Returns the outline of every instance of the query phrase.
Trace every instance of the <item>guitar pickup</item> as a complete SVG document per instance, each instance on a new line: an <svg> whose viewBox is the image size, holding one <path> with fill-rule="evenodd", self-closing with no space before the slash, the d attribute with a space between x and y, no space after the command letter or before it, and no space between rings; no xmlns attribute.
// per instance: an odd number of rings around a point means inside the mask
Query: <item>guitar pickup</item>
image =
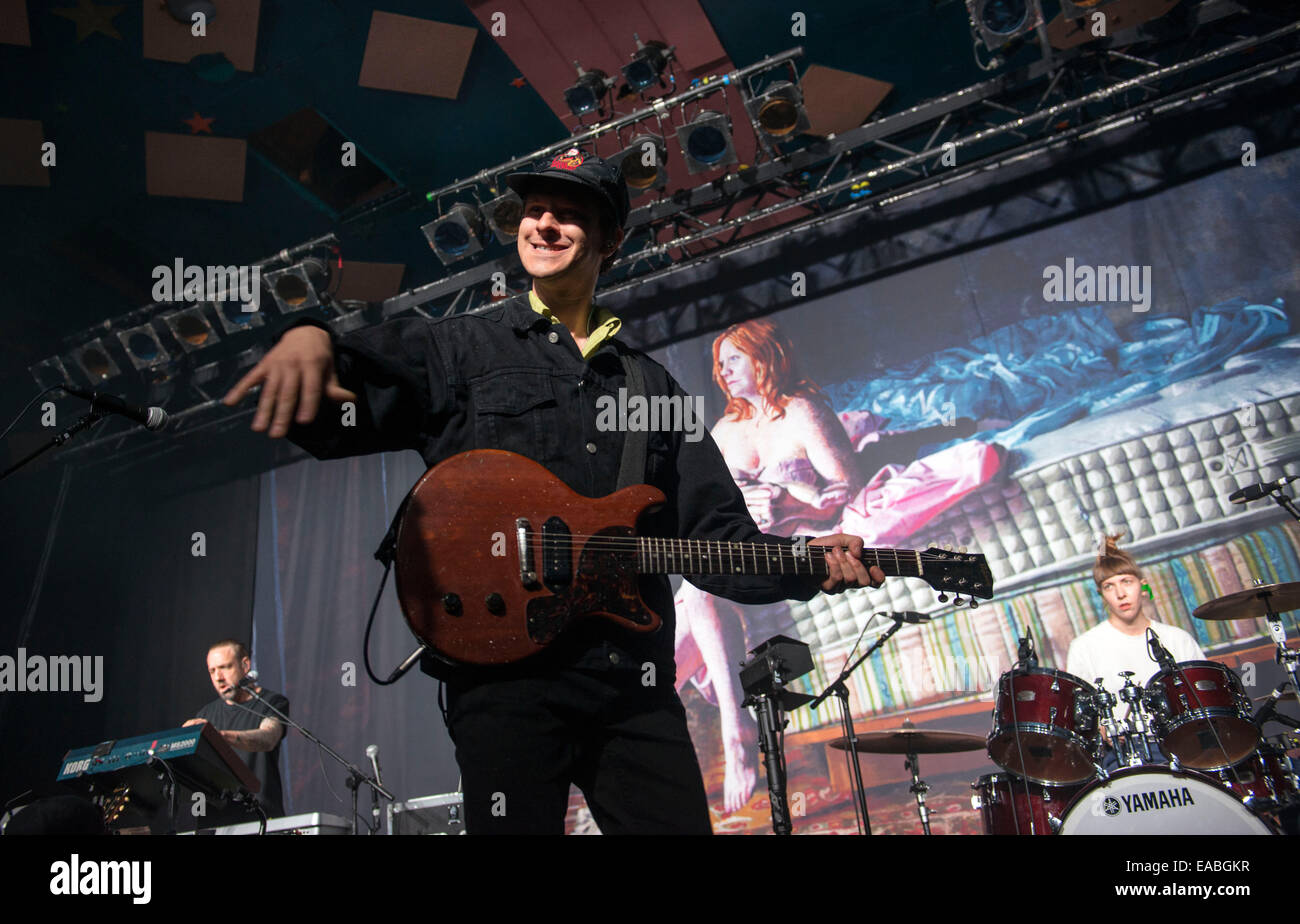
<svg viewBox="0 0 1300 924"><path fill-rule="evenodd" d="M517 544L521 584L527 588L534 588L539 584L533 558L533 554L529 539L531 526L527 518L516 518Z"/></svg>
<svg viewBox="0 0 1300 924"><path fill-rule="evenodd" d="M542 530L543 554L543 582L547 588L556 592L571 586L573 579L572 535L567 525L560 517L552 517L544 523Z"/></svg>

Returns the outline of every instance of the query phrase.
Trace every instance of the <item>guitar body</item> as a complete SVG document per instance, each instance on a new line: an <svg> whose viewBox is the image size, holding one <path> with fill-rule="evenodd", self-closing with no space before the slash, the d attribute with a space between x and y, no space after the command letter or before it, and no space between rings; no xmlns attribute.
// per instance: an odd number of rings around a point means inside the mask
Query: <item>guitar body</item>
<svg viewBox="0 0 1300 924"><path fill-rule="evenodd" d="M666 500L661 491L646 485L632 486L597 500L575 493L542 465L517 454L494 450L478 450L453 456L430 469L412 489L397 537L395 564L397 595L408 623L415 635L445 659L476 665L504 665L539 653L576 620L599 615L635 632L648 633L658 629L662 618L645 604L638 592L634 525L643 511Z"/></svg>

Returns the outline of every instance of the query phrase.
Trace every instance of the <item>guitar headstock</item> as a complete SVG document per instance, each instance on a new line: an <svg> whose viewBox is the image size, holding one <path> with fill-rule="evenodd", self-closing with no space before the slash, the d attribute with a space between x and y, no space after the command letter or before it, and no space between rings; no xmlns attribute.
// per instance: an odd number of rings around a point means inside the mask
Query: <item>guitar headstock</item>
<svg viewBox="0 0 1300 924"><path fill-rule="evenodd" d="M993 576L983 554L959 552L932 547L921 553L922 571L920 577L941 594L949 592L959 595L965 594L974 598L989 599L993 597Z"/></svg>

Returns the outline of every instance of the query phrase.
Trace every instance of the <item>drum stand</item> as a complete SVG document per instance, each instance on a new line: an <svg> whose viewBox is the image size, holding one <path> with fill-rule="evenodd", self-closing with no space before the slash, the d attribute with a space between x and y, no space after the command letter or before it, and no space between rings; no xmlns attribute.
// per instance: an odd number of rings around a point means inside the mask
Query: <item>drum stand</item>
<svg viewBox="0 0 1300 924"><path fill-rule="evenodd" d="M905 760L905 769L910 771L912 779L910 791L915 797L924 835L931 835L928 808L926 804L926 796L930 788L920 777L919 762L918 755L914 752L906 755Z"/></svg>
<svg viewBox="0 0 1300 924"><path fill-rule="evenodd" d="M1151 730L1146 720L1142 698L1144 690L1132 682L1133 672L1124 671L1119 674L1126 679L1118 698L1130 706L1125 722L1126 736L1125 748L1128 752L1127 763L1131 766L1149 764L1153 760L1149 745L1149 734Z"/></svg>

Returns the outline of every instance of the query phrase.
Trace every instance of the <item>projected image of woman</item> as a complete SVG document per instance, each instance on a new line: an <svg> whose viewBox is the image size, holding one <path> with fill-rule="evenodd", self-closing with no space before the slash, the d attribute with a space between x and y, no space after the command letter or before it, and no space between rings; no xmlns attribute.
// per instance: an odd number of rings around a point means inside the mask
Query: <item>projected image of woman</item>
<svg viewBox="0 0 1300 924"><path fill-rule="evenodd" d="M797 373L790 342L771 321L759 319L732 326L713 342L714 379L728 403L712 433L757 525L765 532L786 536L818 532L819 525L838 522L845 505L863 485L849 437L820 388ZM677 598L679 678L683 683L691 677L718 706L725 764L724 811L731 813L746 805L756 784L753 726L741 708L742 695L734 675L734 665L743 658L746 643L736 607L684 583Z"/></svg>

